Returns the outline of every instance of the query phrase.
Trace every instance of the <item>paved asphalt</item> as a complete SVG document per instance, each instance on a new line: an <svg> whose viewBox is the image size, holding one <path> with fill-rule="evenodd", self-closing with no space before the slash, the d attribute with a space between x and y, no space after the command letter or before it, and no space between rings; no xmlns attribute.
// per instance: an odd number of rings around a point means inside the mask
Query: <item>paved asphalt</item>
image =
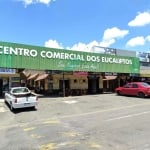
<svg viewBox="0 0 150 150"><path fill-rule="evenodd" d="M150 98L145 98L143 99L135 97L117 96L114 94L102 94L98 95L89 95L72 97L44 98L40 98L38 103L37 110L29 109L20 109L14 112L10 111L8 106L3 102L3 99L0 100L0 150L150 150L150 134L149 130L150 126Z"/></svg>

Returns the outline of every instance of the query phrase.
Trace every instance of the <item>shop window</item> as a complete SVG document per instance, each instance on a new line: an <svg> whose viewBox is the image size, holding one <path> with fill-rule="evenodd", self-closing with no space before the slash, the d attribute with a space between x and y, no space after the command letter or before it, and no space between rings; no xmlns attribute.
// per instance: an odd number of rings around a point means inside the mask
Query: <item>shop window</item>
<svg viewBox="0 0 150 150"><path fill-rule="evenodd" d="M85 83L86 83L86 80L84 78L82 82Z"/></svg>

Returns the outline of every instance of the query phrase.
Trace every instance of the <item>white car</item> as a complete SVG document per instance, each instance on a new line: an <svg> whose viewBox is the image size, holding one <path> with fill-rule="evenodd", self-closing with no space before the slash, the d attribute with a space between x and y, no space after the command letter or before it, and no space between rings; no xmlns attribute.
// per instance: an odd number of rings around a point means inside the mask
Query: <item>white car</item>
<svg viewBox="0 0 150 150"><path fill-rule="evenodd" d="M22 108L31 107L35 108L37 104L38 98L38 97L31 92L27 87L14 87L10 89L10 91L5 93L4 100L6 102L10 105L10 108L12 111L17 108Z"/></svg>

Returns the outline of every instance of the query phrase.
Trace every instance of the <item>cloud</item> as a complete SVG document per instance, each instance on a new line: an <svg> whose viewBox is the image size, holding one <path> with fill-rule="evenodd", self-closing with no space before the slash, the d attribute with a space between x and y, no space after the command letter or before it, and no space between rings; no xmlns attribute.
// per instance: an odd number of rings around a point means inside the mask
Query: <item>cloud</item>
<svg viewBox="0 0 150 150"><path fill-rule="evenodd" d="M87 44L79 42L80 43L75 44L71 47L67 47L67 49L74 50L83 51L90 52L93 46L98 45L99 45L99 42L95 41L93 41Z"/></svg>
<svg viewBox="0 0 150 150"><path fill-rule="evenodd" d="M146 40L146 41L150 42L150 35L145 38Z"/></svg>
<svg viewBox="0 0 150 150"><path fill-rule="evenodd" d="M130 32L127 30L122 30L116 27L112 27L114 28L109 28L104 31L103 41L104 40L108 40L118 38L116 39L121 38L122 38L128 34Z"/></svg>
<svg viewBox="0 0 150 150"><path fill-rule="evenodd" d="M130 27L137 26L144 26L148 24L150 24L150 12L144 12L142 13L138 13L138 15L134 18L136 19L134 19L128 23L128 26L132 26Z"/></svg>
<svg viewBox="0 0 150 150"><path fill-rule="evenodd" d="M79 51L83 51L90 52L90 50L91 50L93 46L98 45L100 44L96 41L93 41L87 44L80 42L76 44L72 45L74 46L68 47L63 47L61 43L60 43L55 40L49 39L51 40L46 41L45 43L45 47L55 48L62 49L75 50Z"/></svg>
<svg viewBox="0 0 150 150"><path fill-rule="evenodd" d="M128 30L122 30L116 27L112 27L114 28L109 28L104 31L104 34L101 42L100 43L101 46L108 47L116 42L116 40L122 38L126 36L129 32Z"/></svg>
<svg viewBox="0 0 150 150"><path fill-rule="evenodd" d="M110 40L105 40L101 41L99 45L103 47L108 47L116 42L116 40L114 39L108 39Z"/></svg>
<svg viewBox="0 0 150 150"><path fill-rule="evenodd" d="M70 47L63 47L62 44L61 44L55 40L49 39L51 40L46 41L45 44L46 47L57 48L63 49L74 50L81 51L90 52L92 51L93 53L93 47L95 46L104 47L108 47L113 44L119 39L122 38L128 34L130 32L127 30L122 30L116 27L112 27L114 28L107 29L104 31L104 35L103 36L102 41L98 41L94 40L86 44L87 43L83 43L81 42L77 43Z"/></svg>
<svg viewBox="0 0 150 150"><path fill-rule="evenodd" d="M83 43L79 42L80 43L75 44L71 47L67 47L67 49L72 50L85 51L89 51L89 49L88 44Z"/></svg>
<svg viewBox="0 0 150 150"><path fill-rule="evenodd" d="M33 4L42 3L42 4L49 5L50 3L51 2L56 0L17 0L23 2L25 6Z"/></svg>
<svg viewBox="0 0 150 150"><path fill-rule="evenodd" d="M54 48L63 49L63 47L61 43L59 43L55 40L49 39L51 40L46 41L45 43L45 47L49 47Z"/></svg>
<svg viewBox="0 0 150 150"><path fill-rule="evenodd" d="M139 37L135 37L131 39L127 42L126 46L133 47L137 46L141 46L145 44L145 40L143 36L137 36Z"/></svg>

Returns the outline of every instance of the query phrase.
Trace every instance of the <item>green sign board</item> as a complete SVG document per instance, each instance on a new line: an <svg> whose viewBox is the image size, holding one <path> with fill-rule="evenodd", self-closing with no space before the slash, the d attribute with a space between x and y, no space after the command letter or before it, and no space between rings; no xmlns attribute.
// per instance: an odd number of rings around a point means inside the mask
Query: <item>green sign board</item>
<svg viewBox="0 0 150 150"><path fill-rule="evenodd" d="M0 67L9 68L24 68L28 69L47 70L55 70L72 71L76 71L107 72L129 73L139 73L139 59L135 57L130 57L116 56L107 54L103 54L86 52L75 51L62 49L58 49L50 48L35 46L27 45L12 43L4 42L0 42Z"/></svg>

